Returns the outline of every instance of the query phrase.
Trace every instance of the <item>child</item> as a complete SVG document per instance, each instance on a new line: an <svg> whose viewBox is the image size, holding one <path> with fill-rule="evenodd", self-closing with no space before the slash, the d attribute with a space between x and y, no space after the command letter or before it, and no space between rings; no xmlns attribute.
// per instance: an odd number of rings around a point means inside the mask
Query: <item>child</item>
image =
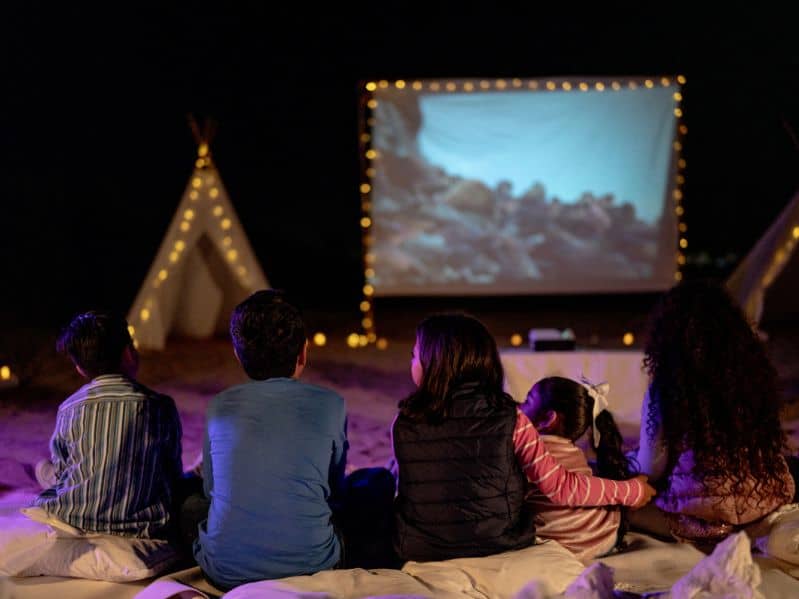
<svg viewBox="0 0 799 599"><path fill-rule="evenodd" d="M138 355L133 345L125 319L118 315L106 312L87 312L74 318L61 335L58 342L59 351L66 352L80 375L89 381L59 406L51 444L51 462L37 465L37 475L40 480L52 477L52 485L33 501L53 516L73 526L90 532L147 538L166 538L172 531L173 518L171 512L175 491L182 476L180 419L172 399L148 389L135 380L138 367Z"/></svg>
<svg viewBox="0 0 799 599"><path fill-rule="evenodd" d="M598 474L610 479L619 480L630 478L633 473L622 451L622 438L607 407L608 385L581 384L563 377L547 377L537 382L531 389L521 409L540 433L546 448L553 457L570 471L590 475L592 471L583 452L574 443L590 430L591 444L596 453ZM623 535L622 514L618 508L565 508L557 506L539 491L533 490L529 498L538 517L537 536L556 540L585 562L612 550Z"/></svg>
<svg viewBox="0 0 799 599"><path fill-rule="evenodd" d="M201 522L193 551L199 565L214 584L223 590L252 581L312 573L338 565L343 550L332 523L331 499L340 489L346 461L347 445L345 403L334 391L299 382L308 354L305 326L298 310L287 302L278 291L257 291L234 309L230 330L236 356L250 381L219 393L209 405L203 456L204 495L211 501L206 520Z"/></svg>
<svg viewBox="0 0 799 599"><path fill-rule="evenodd" d="M392 427L394 451L398 469L398 493L395 505L395 549L401 559L422 561L486 555L529 546L535 539L533 512L524 500L527 489L526 475L556 504L592 506L610 504L642 506L655 491L645 483L645 477L623 482L609 481L567 471L545 450L533 425L503 390L503 370L493 338L479 321L466 315L446 314L427 317L417 328L410 373L418 389L400 403L400 411Z"/></svg>
<svg viewBox="0 0 799 599"><path fill-rule="evenodd" d="M687 282L676 286L663 297L651 316L644 362L650 376L650 386L644 399L637 459L643 473L662 483L663 491L654 502L665 516L671 533L678 538L699 543L715 543L740 526L753 522L793 499L794 484L782 455L786 440L779 421L780 402L777 387L777 376L761 343L734 302L720 285L704 282Z"/></svg>

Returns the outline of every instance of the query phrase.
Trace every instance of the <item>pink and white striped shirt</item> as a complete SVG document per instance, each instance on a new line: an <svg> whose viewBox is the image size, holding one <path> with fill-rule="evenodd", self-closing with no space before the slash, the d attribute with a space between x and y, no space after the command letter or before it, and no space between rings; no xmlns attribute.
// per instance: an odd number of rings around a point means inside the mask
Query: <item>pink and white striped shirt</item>
<svg viewBox="0 0 799 599"><path fill-rule="evenodd" d="M529 482L535 485L553 504L571 506L633 505L643 495L643 488L638 480L618 481L590 476L570 471L562 465L550 454L537 431L525 414L517 409L517 420L513 435L513 441L516 458L526 475Z"/></svg>

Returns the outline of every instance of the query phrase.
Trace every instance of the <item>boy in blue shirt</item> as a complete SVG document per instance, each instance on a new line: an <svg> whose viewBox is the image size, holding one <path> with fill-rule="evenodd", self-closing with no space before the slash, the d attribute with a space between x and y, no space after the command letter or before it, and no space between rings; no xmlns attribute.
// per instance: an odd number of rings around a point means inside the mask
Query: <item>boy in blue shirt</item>
<svg viewBox="0 0 799 599"><path fill-rule="evenodd" d="M195 558L210 581L223 590L257 580L309 574L336 566L341 561L342 547L332 523L331 498L338 494L343 479L347 448L345 403L334 391L299 382L307 360L308 347L305 327L298 310L287 302L278 291L257 291L234 309L230 329L235 355L251 381L220 392L209 405L203 455L204 491L210 502L207 520L200 523L198 537L194 544Z"/></svg>

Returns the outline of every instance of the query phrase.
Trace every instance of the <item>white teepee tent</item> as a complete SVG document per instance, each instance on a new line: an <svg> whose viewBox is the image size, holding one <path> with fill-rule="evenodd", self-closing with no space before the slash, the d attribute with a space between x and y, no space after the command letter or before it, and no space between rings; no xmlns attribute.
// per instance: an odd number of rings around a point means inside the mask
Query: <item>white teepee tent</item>
<svg viewBox="0 0 799 599"><path fill-rule="evenodd" d="M181 201L149 271L128 315L134 341L141 348L163 350L169 333L196 338L205 338L226 330L231 310L249 294L269 286L210 156L207 143L200 142L196 167L183 194Z"/></svg>
<svg viewBox="0 0 799 599"><path fill-rule="evenodd" d="M799 254L796 250L799 245L799 195L797 193L729 278L726 283L731 294L736 298L750 321L755 325L759 325L764 317L764 307L770 319L779 319L797 313L796 290L799 285Z"/></svg>

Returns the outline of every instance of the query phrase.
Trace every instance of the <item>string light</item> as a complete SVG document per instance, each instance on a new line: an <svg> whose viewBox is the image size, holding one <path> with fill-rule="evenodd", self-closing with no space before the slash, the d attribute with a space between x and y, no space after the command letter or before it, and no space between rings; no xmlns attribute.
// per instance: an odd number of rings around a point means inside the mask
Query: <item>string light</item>
<svg viewBox="0 0 799 599"><path fill-rule="evenodd" d="M567 81L562 83L562 89L566 91L568 91L572 89L572 86L570 82Z"/></svg>
<svg viewBox="0 0 799 599"><path fill-rule="evenodd" d="M367 143L370 141L371 137L369 133L362 133L360 137L361 142L363 143Z"/></svg>
<svg viewBox="0 0 799 599"><path fill-rule="evenodd" d="M180 224L180 230L185 233L189 231L191 227L190 223L186 221L182 221Z"/></svg>
<svg viewBox="0 0 799 599"><path fill-rule="evenodd" d="M673 149L678 152L682 150L682 145L679 141L675 141L673 144Z"/></svg>
<svg viewBox="0 0 799 599"><path fill-rule="evenodd" d="M371 185L368 183L362 183L360 186L360 192L363 194L368 194L371 190Z"/></svg>
<svg viewBox="0 0 799 599"><path fill-rule="evenodd" d="M622 341L625 346L631 346L634 342L634 338L635 340L633 333L629 332L627 332L622 336Z"/></svg>
<svg viewBox="0 0 799 599"><path fill-rule="evenodd" d="M361 347L365 347L368 343L368 339L367 335L361 333L358 337L358 345Z"/></svg>
<svg viewBox="0 0 799 599"><path fill-rule="evenodd" d="M637 89L638 85L637 82L633 81L629 81L631 82L628 82L628 88L632 90Z"/></svg>
<svg viewBox="0 0 799 599"><path fill-rule="evenodd" d="M376 169L372 167L370 167L366 169L366 175L370 178L374 178L374 177L376 174Z"/></svg>
<svg viewBox="0 0 799 599"><path fill-rule="evenodd" d="M378 350L385 350L388 346L388 341L384 338L378 338L376 342L376 346Z"/></svg>
<svg viewBox="0 0 799 599"><path fill-rule="evenodd" d="M218 205L216 206L215 206L212 212L214 216L219 217L223 214L224 210L223 210L222 206Z"/></svg>
<svg viewBox="0 0 799 599"><path fill-rule="evenodd" d="M675 108L673 112L676 117L682 117L683 113L681 109L679 108Z"/></svg>
<svg viewBox="0 0 799 599"><path fill-rule="evenodd" d="M681 169L685 169L687 165L686 160L681 158L681 159L678 160L678 167Z"/></svg>
<svg viewBox="0 0 799 599"><path fill-rule="evenodd" d="M683 222L680 222L678 226L679 232L683 233L687 232L687 224Z"/></svg>
<svg viewBox="0 0 799 599"><path fill-rule="evenodd" d="M326 345L327 341L326 335L321 332L316 332L313 337L313 343L317 346L322 347Z"/></svg>
<svg viewBox="0 0 799 599"><path fill-rule="evenodd" d="M456 84L453 82L447 82L445 86L447 91L452 92L456 90Z"/></svg>
<svg viewBox="0 0 799 599"><path fill-rule="evenodd" d="M556 89L556 85L555 82L551 81L547 81L546 84L546 86L547 90L552 91Z"/></svg>
<svg viewBox="0 0 799 599"><path fill-rule="evenodd" d="M440 84L437 82L432 82L429 86L430 90L435 91L439 91L440 89Z"/></svg>
<svg viewBox="0 0 799 599"><path fill-rule="evenodd" d="M135 327L134 329L133 325L128 325L128 330L129 334L131 337L135 336Z"/></svg>
<svg viewBox="0 0 799 599"><path fill-rule="evenodd" d="M423 86L421 82L419 81L414 81L412 85L413 89L418 91L422 89Z"/></svg>
<svg viewBox="0 0 799 599"><path fill-rule="evenodd" d="M3 365L0 369L0 380L7 381L11 380L11 370L9 366L5 365Z"/></svg>
<svg viewBox="0 0 799 599"><path fill-rule="evenodd" d="M229 218L225 218L221 220L220 225L223 230L228 230L231 228L232 224L231 220Z"/></svg>
<svg viewBox="0 0 799 599"><path fill-rule="evenodd" d="M372 268L366 268L364 272L367 279L369 279L374 278L375 274L375 270Z"/></svg>
<svg viewBox="0 0 799 599"><path fill-rule="evenodd" d="M495 84L497 89L504 89L508 86L507 85L506 81L502 79L498 79Z"/></svg>
<svg viewBox="0 0 799 599"><path fill-rule="evenodd" d="M792 231L792 235L794 239L799 239L799 226L794 226Z"/></svg>
<svg viewBox="0 0 799 599"><path fill-rule="evenodd" d="M664 87L668 87L670 84L670 79L667 77L662 77L661 80L661 85Z"/></svg>
<svg viewBox="0 0 799 599"><path fill-rule="evenodd" d="M202 179L199 177L194 177L191 183L194 188L200 188L202 185Z"/></svg>
<svg viewBox="0 0 799 599"><path fill-rule="evenodd" d="M229 236L225 236L222 241L222 245L225 247L229 247L232 243L232 238Z"/></svg>
<svg viewBox="0 0 799 599"><path fill-rule="evenodd" d="M226 256L228 261L231 262L235 262L238 258L238 254L237 250L233 249L231 249L227 251Z"/></svg>
<svg viewBox="0 0 799 599"><path fill-rule="evenodd" d="M470 82L466 82L463 87L466 92L472 92L474 89L474 84Z"/></svg>
<svg viewBox="0 0 799 599"><path fill-rule="evenodd" d="M585 82L580 82L578 87L579 87L580 90L584 92L588 91L589 87L587 83Z"/></svg>
<svg viewBox="0 0 799 599"><path fill-rule="evenodd" d="M367 317L366 317L362 319L362 326L363 328L368 330L369 329L373 326L373 322L371 318Z"/></svg>
<svg viewBox="0 0 799 599"><path fill-rule="evenodd" d="M370 302L369 302L365 300L360 303L360 309L362 312L366 312L370 310L371 306Z"/></svg>
<svg viewBox="0 0 799 599"><path fill-rule="evenodd" d="M521 79L515 78L512 81L512 83L513 87L518 88L522 87L522 83Z"/></svg>
<svg viewBox="0 0 799 599"><path fill-rule="evenodd" d="M604 91L605 87L605 85L601 82L597 82L595 85L595 89L601 92L602 91Z"/></svg>
<svg viewBox="0 0 799 599"><path fill-rule="evenodd" d="M375 99L370 99L367 103L367 107L370 109L376 109L378 105L378 101Z"/></svg>
<svg viewBox="0 0 799 599"><path fill-rule="evenodd" d="M369 297L373 295L374 293L374 287L370 284L366 284L363 288L363 293L364 295Z"/></svg>
<svg viewBox="0 0 799 599"><path fill-rule="evenodd" d="M687 126L683 124L682 123L679 127L679 132L683 135L687 134L688 130Z"/></svg>
<svg viewBox="0 0 799 599"><path fill-rule="evenodd" d="M199 193L195 190L191 190L189 193L189 196L192 201L196 201L199 197Z"/></svg>
<svg viewBox="0 0 799 599"><path fill-rule="evenodd" d="M480 81L479 85L481 89L489 89L490 87L490 83L487 81L485 80L481 80L483 81Z"/></svg>
<svg viewBox="0 0 799 599"><path fill-rule="evenodd" d="M654 84L652 80L647 79L644 83L645 86L650 89L654 87Z"/></svg>
<svg viewBox="0 0 799 599"><path fill-rule="evenodd" d="M352 333L348 335L347 340L347 345L351 348L357 348L359 344L359 337L358 333Z"/></svg>
<svg viewBox="0 0 799 599"><path fill-rule="evenodd" d="M387 80L381 80L378 82L378 86L382 89L386 89L389 85Z"/></svg>
<svg viewBox="0 0 799 599"><path fill-rule="evenodd" d="M172 251L169 255L169 261L173 263L177 262L179 255L176 251Z"/></svg>
<svg viewBox="0 0 799 599"><path fill-rule="evenodd" d="M148 321L150 317L150 313L149 309L145 308L142 308L140 312L140 319L143 323Z"/></svg>
<svg viewBox="0 0 799 599"><path fill-rule="evenodd" d="M677 201L682 200L683 196L683 194L681 190L677 189L675 189L672 194L675 201Z"/></svg>
<svg viewBox="0 0 799 599"><path fill-rule="evenodd" d="M679 245L682 249L686 249L688 245L687 239L685 238L681 238L679 241Z"/></svg>
<svg viewBox="0 0 799 599"><path fill-rule="evenodd" d="M182 240L177 240L174 245L174 249L179 252L183 251L185 248L185 242Z"/></svg>
<svg viewBox="0 0 799 599"><path fill-rule="evenodd" d="M243 265L239 265L237 269L237 272L241 277L245 277L247 273L247 269Z"/></svg>
<svg viewBox="0 0 799 599"><path fill-rule="evenodd" d="M404 89L406 85L405 81L403 80L397 80L395 83L395 87L398 89Z"/></svg>
<svg viewBox="0 0 799 599"><path fill-rule="evenodd" d="M537 89L539 85L538 81L534 80L532 80L528 82L528 88L531 89Z"/></svg>
<svg viewBox="0 0 799 599"><path fill-rule="evenodd" d="M370 160L376 159L377 155L377 151L373 149L369 149L365 154L366 158Z"/></svg>
<svg viewBox="0 0 799 599"><path fill-rule="evenodd" d="M374 91L378 88L375 82L367 82L365 86L366 90L372 92L370 91Z"/></svg>
<svg viewBox="0 0 799 599"><path fill-rule="evenodd" d="M190 221L194 219L195 214L193 210L189 209L186 209L184 213L184 218L188 221Z"/></svg>
<svg viewBox="0 0 799 599"><path fill-rule="evenodd" d="M686 261L686 258L684 254L678 254L677 259L677 263L680 265L685 265Z"/></svg>
<svg viewBox="0 0 799 599"><path fill-rule="evenodd" d="M613 81L611 85L612 89L616 91L620 90L621 88L621 84L617 81Z"/></svg>
<svg viewBox="0 0 799 599"><path fill-rule="evenodd" d="M164 281L168 278L168 272L166 269L162 269L158 272L158 276L157 274L159 280Z"/></svg>
<svg viewBox="0 0 799 599"><path fill-rule="evenodd" d="M680 75L678 75L677 78L677 80L679 84L683 85L686 83L686 79L684 76Z"/></svg>
<svg viewBox="0 0 799 599"><path fill-rule="evenodd" d="M674 275L675 281L679 282L680 281L681 281L683 276L681 272L680 271L676 271Z"/></svg>
<svg viewBox="0 0 799 599"><path fill-rule="evenodd" d="M219 192L218 188L214 187L212 187L209 191L209 196L213 199L217 198L219 196Z"/></svg>
<svg viewBox="0 0 799 599"><path fill-rule="evenodd" d="M673 99L678 102L682 100L682 94L679 92L675 92L673 95Z"/></svg>
<svg viewBox="0 0 799 599"><path fill-rule="evenodd" d="M510 341L511 345L515 347L518 347L522 345L523 339L521 335L517 333L516 333L511 336Z"/></svg>
<svg viewBox="0 0 799 599"><path fill-rule="evenodd" d="M371 226L371 221L370 217L361 217L360 224L363 229L368 228Z"/></svg>

